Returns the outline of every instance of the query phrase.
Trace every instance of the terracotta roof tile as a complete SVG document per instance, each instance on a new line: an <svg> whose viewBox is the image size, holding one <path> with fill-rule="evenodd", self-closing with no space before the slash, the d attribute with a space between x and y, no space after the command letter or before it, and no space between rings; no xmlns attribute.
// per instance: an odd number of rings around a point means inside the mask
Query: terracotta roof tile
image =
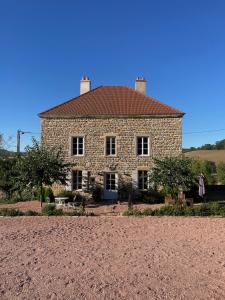
<svg viewBox="0 0 225 300"><path fill-rule="evenodd" d="M99 87L50 109L39 114L39 116L44 118L46 117L67 118L91 116L98 116L133 115L131 116L140 115L149 115L156 116L161 115L182 116L185 114L151 97L147 96L128 87L124 86L101 86Z"/></svg>

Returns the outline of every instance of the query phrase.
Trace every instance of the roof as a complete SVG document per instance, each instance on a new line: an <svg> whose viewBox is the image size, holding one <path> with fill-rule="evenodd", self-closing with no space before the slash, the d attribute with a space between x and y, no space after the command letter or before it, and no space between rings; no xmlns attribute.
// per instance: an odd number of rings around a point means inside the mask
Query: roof
<svg viewBox="0 0 225 300"><path fill-rule="evenodd" d="M41 113L38 115L42 118L72 118L79 117L114 116L167 116L180 117L184 115L184 113L165 104L151 97L145 95L135 90L125 86L100 86L90 91Z"/></svg>

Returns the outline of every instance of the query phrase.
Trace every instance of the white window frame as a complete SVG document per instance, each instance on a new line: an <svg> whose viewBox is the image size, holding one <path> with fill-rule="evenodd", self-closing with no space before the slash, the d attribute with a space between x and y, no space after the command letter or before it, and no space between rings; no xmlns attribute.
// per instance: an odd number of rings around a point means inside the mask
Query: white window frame
<svg viewBox="0 0 225 300"><path fill-rule="evenodd" d="M80 156L84 156L85 154L85 139L83 135L75 135L71 137L71 156L76 156L74 157ZM79 142L78 140L77 147L77 154L72 153L75 152L72 150L74 150L73 146L74 142L74 139L80 139L78 138L82 138L83 152L82 154L79 154Z"/></svg>
<svg viewBox="0 0 225 300"><path fill-rule="evenodd" d="M148 177L148 170L138 170L137 173L137 184L138 190L143 191L144 191L148 190L149 186ZM142 188L139 188L139 176L140 172L147 172L147 179L146 186L147 184L146 188L144 187L145 183L144 179L144 175L140 176L143 178L141 178L142 182Z"/></svg>
<svg viewBox="0 0 225 300"><path fill-rule="evenodd" d="M138 135L140 136L136 136L136 155L139 156L150 156L150 136L146 135ZM146 138L148 139L148 144L147 142L148 147L147 151L148 150L147 154L143 154L144 150L144 144L143 139ZM138 139L142 138L140 139L142 139L142 152L140 155L138 152Z"/></svg>
<svg viewBox="0 0 225 300"><path fill-rule="evenodd" d="M116 136L110 135L111 136L106 136L105 139L105 156L116 156L117 152L117 141ZM116 153L112 154L112 138L116 139L115 140L115 152ZM109 150L110 154L107 154L107 139L110 139L110 148Z"/></svg>
<svg viewBox="0 0 225 300"><path fill-rule="evenodd" d="M83 174L82 170L73 170L72 173L72 190L75 191L73 190L78 191L82 191L83 181ZM78 188L76 189L74 186L74 173L76 172L81 172L81 176L80 179L81 177L81 182L79 182L79 174L77 177L76 184ZM80 189L79 187L80 184Z"/></svg>

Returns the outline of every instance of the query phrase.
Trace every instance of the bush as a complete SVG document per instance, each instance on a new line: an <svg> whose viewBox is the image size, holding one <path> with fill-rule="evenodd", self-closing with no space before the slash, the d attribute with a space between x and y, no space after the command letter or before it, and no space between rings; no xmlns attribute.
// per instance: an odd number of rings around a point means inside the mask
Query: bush
<svg viewBox="0 0 225 300"><path fill-rule="evenodd" d="M123 213L123 216L141 216L142 214L142 212L137 209L129 209Z"/></svg>
<svg viewBox="0 0 225 300"><path fill-rule="evenodd" d="M145 203L153 204L156 203L163 203L164 199L164 195L161 193L153 189L152 189L148 191L144 191L140 193L140 199Z"/></svg>
<svg viewBox="0 0 225 300"><path fill-rule="evenodd" d="M52 189L48 187L48 188L45 189L45 195L44 193L45 198L45 202L48 198L50 202L50 203L54 203L55 201L54 193L53 193Z"/></svg>
<svg viewBox="0 0 225 300"><path fill-rule="evenodd" d="M19 202L15 199L9 199L11 200L5 199L0 199L0 204L16 204L14 203Z"/></svg>
<svg viewBox="0 0 225 300"><path fill-rule="evenodd" d="M48 197L51 203L55 201L55 199L52 189L49 187L43 187L42 191L43 195L43 199L46 203L47 199ZM42 189L38 188L36 190L35 188L34 195L35 199L36 199L40 200L41 194L41 190Z"/></svg>
<svg viewBox="0 0 225 300"><path fill-rule="evenodd" d="M225 207L224 203L223 205L219 203L207 203L209 204L204 204L193 207L192 208L188 207L184 207L172 206L168 205L164 206L159 209L151 210L153 209L146 209L142 212L136 209L137 210L129 210L124 212L123 215L126 216L141 216L139 215L148 216L221 216L225 217Z"/></svg>
<svg viewBox="0 0 225 300"><path fill-rule="evenodd" d="M27 211L23 214L26 216L37 216L40 214L38 212L30 210Z"/></svg>
<svg viewBox="0 0 225 300"><path fill-rule="evenodd" d="M0 216L8 216L12 217L17 216L22 216L25 214L21 211L16 209L12 209L4 208L0 210Z"/></svg>
<svg viewBox="0 0 225 300"><path fill-rule="evenodd" d="M46 216L57 216L62 215L64 214L62 209L56 209L56 205L54 204L49 204L45 205L42 209L42 214Z"/></svg>

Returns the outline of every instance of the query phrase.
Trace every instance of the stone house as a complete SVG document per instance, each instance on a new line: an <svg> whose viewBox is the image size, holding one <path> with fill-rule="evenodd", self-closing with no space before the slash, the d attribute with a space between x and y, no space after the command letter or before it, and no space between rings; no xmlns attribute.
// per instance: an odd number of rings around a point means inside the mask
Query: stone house
<svg viewBox="0 0 225 300"><path fill-rule="evenodd" d="M125 185L130 186L137 191L147 189L147 172L153 167L153 158L180 155L182 150L182 118L184 113L146 95L146 80L139 76L135 82L135 89L124 86L100 86L91 90L91 82L88 77L83 77L80 83L80 95L72 99L39 114L41 121L41 136L42 142L46 147L58 146L62 147L65 161L74 163L73 171L68 177L68 183L67 187L55 186L55 189L65 189L76 191L85 191L97 185L101 188L101 198L110 200L117 199Z"/></svg>

